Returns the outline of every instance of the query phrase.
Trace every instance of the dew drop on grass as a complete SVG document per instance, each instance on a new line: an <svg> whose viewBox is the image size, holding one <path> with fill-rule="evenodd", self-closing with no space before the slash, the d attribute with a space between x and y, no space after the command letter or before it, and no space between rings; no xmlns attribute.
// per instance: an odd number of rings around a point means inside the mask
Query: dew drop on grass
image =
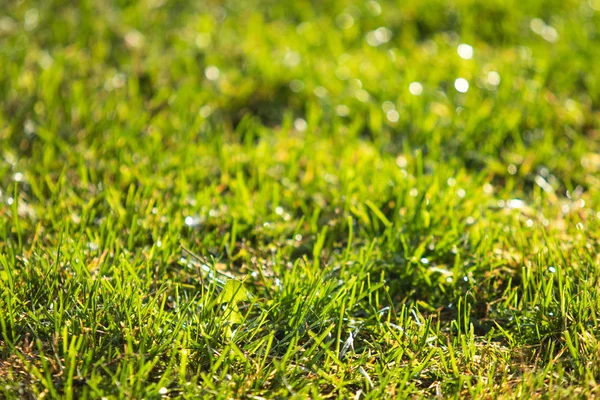
<svg viewBox="0 0 600 400"><path fill-rule="evenodd" d="M558 38L558 31L553 27L545 23L542 19L538 18L533 18L530 22L530 29L535 33L540 36L545 40L551 43L557 42Z"/></svg>
<svg viewBox="0 0 600 400"><path fill-rule="evenodd" d="M556 272L556 268L554 266L550 266L549 268L548 266L548 270L550 273L554 273Z"/></svg>
<svg viewBox="0 0 600 400"><path fill-rule="evenodd" d="M322 86L317 86L313 91L316 96L320 98L322 98L326 97L328 92L327 89Z"/></svg>
<svg viewBox="0 0 600 400"><path fill-rule="evenodd" d="M511 209L521 209L525 207L527 205L526 204L523 200L517 199L510 199L506 204L507 207Z"/></svg>
<svg viewBox="0 0 600 400"><path fill-rule="evenodd" d="M409 84L409 91L412 95L416 96L420 96L421 95L423 91L423 87L421 83L417 82L413 82Z"/></svg>
<svg viewBox="0 0 600 400"><path fill-rule="evenodd" d="M380 4L377 1L371 0L367 2L366 6L369 11L373 16L377 16L381 14L382 10L382 8Z"/></svg>
<svg viewBox="0 0 600 400"><path fill-rule="evenodd" d="M390 110L386 112L386 116L389 121L393 123L398 122L399 118L399 114L398 111L394 110Z"/></svg>
<svg viewBox="0 0 600 400"><path fill-rule="evenodd" d="M351 14L346 13L342 13L337 16L335 20L337 26L341 29L347 29L351 28L354 24L354 19Z"/></svg>
<svg viewBox="0 0 600 400"><path fill-rule="evenodd" d="M158 392L159 392L160 395L166 395L168 393L168 389L165 387L161 387L163 388L160 388Z"/></svg>
<svg viewBox="0 0 600 400"><path fill-rule="evenodd" d="M11 18L7 16L2 16L4 17L0 17L0 32L9 33L15 29L16 29L17 25L15 21Z"/></svg>
<svg viewBox="0 0 600 400"><path fill-rule="evenodd" d="M462 78L459 78L455 80L454 85L456 90L461 93L466 93L469 89L469 83L466 79Z"/></svg>
<svg viewBox="0 0 600 400"><path fill-rule="evenodd" d="M195 41L195 45L200 49L204 49L208 47L210 43L211 39L210 35L206 33L200 33L196 36Z"/></svg>
<svg viewBox="0 0 600 400"><path fill-rule="evenodd" d="M546 227L549 226L549 220L547 218L543 218L542 221L542 225Z"/></svg>
<svg viewBox="0 0 600 400"><path fill-rule="evenodd" d="M291 68L297 66L301 61L301 55L298 53L294 51L287 51L285 54L283 61L285 65Z"/></svg>
<svg viewBox="0 0 600 400"><path fill-rule="evenodd" d="M428 258L424 257L420 259L420 261L421 263L426 265L430 263L429 262Z"/></svg>
<svg viewBox="0 0 600 400"><path fill-rule="evenodd" d="M541 35L543 30L545 26L545 24L543 20L539 18L533 18L530 22L530 29L535 33L539 35Z"/></svg>
<svg viewBox="0 0 600 400"><path fill-rule="evenodd" d="M205 105L200 108L199 115L204 118L208 118L212 113L212 109L211 106L207 105Z"/></svg>
<svg viewBox="0 0 600 400"><path fill-rule="evenodd" d="M37 9L33 8L28 10L25 14L24 19L24 26L27 31L30 31L36 28L38 24L39 20L39 13Z"/></svg>
<svg viewBox="0 0 600 400"><path fill-rule="evenodd" d="M140 32L136 30L132 30L127 33L124 38L126 46L133 49L138 49L142 47L144 43L144 37Z"/></svg>
<svg viewBox="0 0 600 400"><path fill-rule="evenodd" d="M208 80L212 81L216 81L220 76L220 70L215 66L208 66L205 70L205 75Z"/></svg>
<svg viewBox="0 0 600 400"><path fill-rule="evenodd" d="M35 126L33 122L29 120L25 121L25 122L23 127L25 132L28 136L32 135L35 131ZM2 156L4 157L4 161L13 166L18 162L18 158L13 154L9 152L7 152Z"/></svg>
<svg viewBox="0 0 600 400"><path fill-rule="evenodd" d="M194 227L199 225L201 221L199 217L186 216L184 221L186 225L190 227Z"/></svg>
<svg viewBox="0 0 600 400"><path fill-rule="evenodd" d="M380 46L378 45L384 44L390 41L392 37L392 33L390 29L386 27L380 27L375 30L371 31L366 34L366 40L369 45L373 47Z"/></svg>
<svg viewBox="0 0 600 400"><path fill-rule="evenodd" d="M406 168L408 164L408 161L405 156L401 155L399 155L396 159L396 163L398 167L402 168Z"/></svg>
<svg viewBox="0 0 600 400"><path fill-rule="evenodd" d="M382 107L383 111L387 113L388 111L395 110L395 106L393 102L389 101L385 101L382 103Z"/></svg>
<svg viewBox="0 0 600 400"><path fill-rule="evenodd" d="M360 101L364 103L365 102L366 102L370 99L370 95L369 94L366 90L360 89L355 93L355 97Z"/></svg>
<svg viewBox="0 0 600 400"><path fill-rule="evenodd" d="M489 85L494 86L494 87L499 85L501 79L499 74L495 71L491 71L487 73L486 81Z"/></svg>
<svg viewBox="0 0 600 400"><path fill-rule="evenodd" d="M349 107L345 105L338 105L336 108L336 112L338 115L339 116L344 117L349 115L350 111Z"/></svg>
<svg viewBox="0 0 600 400"><path fill-rule="evenodd" d="M473 47L467 44L460 44L457 49L457 52L460 57L467 60L471 59L473 56Z"/></svg>
<svg viewBox="0 0 600 400"><path fill-rule="evenodd" d="M308 125L307 124L306 120L305 120L302 118L296 118L294 122L294 127L297 131L302 132L306 130Z"/></svg>
<svg viewBox="0 0 600 400"><path fill-rule="evenodd" d="M558 39L558 32L554 27L546 25L544 28L541 36L547 41L553 43L557 41Z"/></svg>

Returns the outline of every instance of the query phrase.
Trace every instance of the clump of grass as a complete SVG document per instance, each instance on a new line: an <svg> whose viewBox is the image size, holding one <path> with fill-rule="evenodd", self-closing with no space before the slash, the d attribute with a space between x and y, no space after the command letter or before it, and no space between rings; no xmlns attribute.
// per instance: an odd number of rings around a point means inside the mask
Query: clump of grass
<svg viewBox="0 0 600 400"><path fill-rule="evenodd" d="M598 323L600 264L599 64L594 60L599 43L600 9L596 1L528 2L425 1L413 2L206 2L200 5L167 1L45 2L25 0L9 4L0 15L0 325L0 391L5 398L190 398L203 397L294 398L471 397L597 396L600 372Z"/></svg>

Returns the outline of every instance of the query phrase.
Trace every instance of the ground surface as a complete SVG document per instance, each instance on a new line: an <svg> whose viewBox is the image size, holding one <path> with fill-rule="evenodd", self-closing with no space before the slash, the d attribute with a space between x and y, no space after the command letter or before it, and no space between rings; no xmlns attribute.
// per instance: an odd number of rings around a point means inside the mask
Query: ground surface
<svg viewBox="0 0 600 400"><path fill-rule="evenodd" d="M600 1L585 1L334 1L39 1L4 1L0 20L0 397L131 398L188 397L254 398L511 397L525 396L586 397L600 395L600 335L598 328L600 292Z"/></svg>

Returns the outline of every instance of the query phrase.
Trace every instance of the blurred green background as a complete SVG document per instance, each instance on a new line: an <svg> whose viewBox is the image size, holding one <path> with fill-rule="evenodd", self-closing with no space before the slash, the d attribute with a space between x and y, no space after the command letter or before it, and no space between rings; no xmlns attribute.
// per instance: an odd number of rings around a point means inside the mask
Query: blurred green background
<svg viewBox="0 0 600 400"><path fill-rule="evenodd" d="M234 129L249 115L270 128L302 117L316 134L337 134L339 124L345 125L347 135L369 138L393 155L406 145L421 148L429 158L472 168L487 168L496 176L505 176L507 164L522 165L518 173L531 179L541 167L552 171L566 188L598 184L578 162L588 152L598 151L598 104L600 100L599 31L598 1L363 1L312 2L308 1L150 1L79 1L13 1L6 4L0 26L1 50L0 84L3 151L29 154L49 143L79 146L102 140L105 156L124 150L146 149L150 166L156 140L190 142L200 137ZM129 140L113 131L137 132L148 140ZM454 84L459 77L468 81L468 93L458 93ZM460 44L467 44L468 58L456 54ZM43 165L49 173L57 166ZM412 85L419 95L409 92Z"/></svg>

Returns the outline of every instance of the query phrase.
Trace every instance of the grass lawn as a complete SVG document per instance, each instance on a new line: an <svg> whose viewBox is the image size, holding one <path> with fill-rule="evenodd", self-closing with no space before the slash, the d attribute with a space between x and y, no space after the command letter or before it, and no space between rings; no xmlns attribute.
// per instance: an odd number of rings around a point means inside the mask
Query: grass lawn
<svg viewBox="0 0 600 400"><path fill-rule="evenodd" d="M5 0L0 7L0 398L233 398L531 398L586 398L600 396L600 0L395 0L280 1L274 0L80 0Z"/></svg>

